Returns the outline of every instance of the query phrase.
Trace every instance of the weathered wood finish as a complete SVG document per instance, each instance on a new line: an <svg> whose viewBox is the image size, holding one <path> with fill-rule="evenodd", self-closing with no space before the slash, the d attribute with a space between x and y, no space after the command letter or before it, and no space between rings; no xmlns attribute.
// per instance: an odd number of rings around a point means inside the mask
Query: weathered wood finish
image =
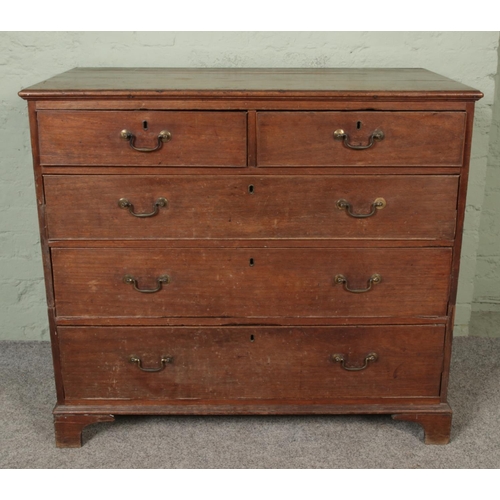
<svg viewBox="0 0 500 500"><path fill-rule="evenodd" d="M107 100L114 99L169 99L174 97L185 99L240 97L290 100L299 96L308 101L319 98L353 101L411 101L416 100L426 102L437 100L473 101L482 97L482 93L470 87L430 71L418 68L386 68L382 69L336 68L309 69L285 68L206 68L202 69L190 68L76 68L20 91L19 95L25 99L82 100L91 98Z"/></svg>
<svg viewBox="0 0 500 500"><path fill-rule="evenodd" d="M173 112L145 111L123 112L118 115L114 112L104 111L73 112L63 111L40 111L38 115L40 138L40 161L42 165L66 165L169 166L247 166L246 134L246 114L241 112ZM157 151L146 153L133 150L127 141L119 135L124 128L135 134L135 147L150 148L157 148L160 131L167 130L172 134L171 140L163 144ZM146 122L148 130L143 130Z"/></svg>
<svg viewBox="0 0 500 500"><path fill-rule="evenodd" d="M59 327L63 379L67 399L188 400L292 399L308 401L337 398L418 397L438 396L445 328L434 326L374 326L370 327L261 328L255 327L213 328L208 327L188 328L83 328ZM349 371L332 361L332 353L345 354L347 367L362 367L366 356L374 351L379 358L360 371ZM160 368L163 355L174 359L161 372L144 372L130 361L131 356L140 358L144 368Z"/></svg>
<svg viewBox="0 0 500 500"><path fill-rule="evenodd" d="M424 429L424 439L426 444L443 445L449 443L450 437L452 418L452 414L450 410L449 412L437 414L429 413L403 413L391 415L393 419L414 422L420 424Z"/></svg>
<svg viewBox="0 0 500 500"><path fill-rule="evenodd" d="M109 414L96 415L84 414L75 415L67 414L62 415L54 415L54 421L56 444L57 448L78 448L82 446L82 432L83 428L89 425L100 422L110 422L114 421L114 416Z"/></svg>
<svg viewBox="0 0 500 500"><path fill-rule="evenodd" d="M432 317L446 314L451 265L451 250L447 248L401 249L384 248L344 249L203 249L62 249L52 249L54 285L56 297L56 313L61 316L124 317L205 317L342 316L423 316ZM350 288L365 289L369 278L378 273L383 279L367 293L350 293L333 280L338 273L348 278ZM155 289L157 276L168 275L171 280L157 293L141 293L122 281L125 274L136 277L140 289Z"/></svg>
<svg viewBox="0 0 500 500"><path fill-rule="evenodd" d="M259 146L256 164L260 167L289 166L429 166L462 166L466 114L457 112L422 113L418 112L358 112L265 112L257 114L257 135ZM345 147L342 141L334 140L334 131L343 129L349 136L349 143L355 146L366 146L373 132L380 129L385 135L383 140L375 142L371 148L363 150L355 150Z"/></svg>
<svg viewBox="0 0 500 500"><path fill-rule="evenodd" d="M115 414L275 415L383 413L424 425L426 443L445 444L449 440L452 412L446 401L475 100L483 97L479 91L422 69L241 69L77 68L19 92L29 103L32 148L58 402L54 412L57 447L80 447L82 428L97 421L111 421ZM135 133L137 147L155 147L159 131L169 129L173 139L151 154L133 151L119 133L124 127ZM366 145L373 130L382 129L386 137L365 151L353 151L332 137L338 127L348 132L351 145ZM136 212L149 212L158 196L168 198L168 205L152 218L138 219L117 205L122 196L132 202ZM157 293L141 294L122 281L125 274L135 275L141 288L154 288L157 275L168 274L172 281ZM379 196L388 204L369 219L355 219L335 206L341 197L351 203L355 214L368 212ZM352 288L363 289L374 272L383 280L367 293L353 294L333 282L336 274L346 275ZM163 355L174 358L160 373L145 373L128 359L139 355L145 367L155 367ZM360 367L370 351L380 356L361 371L346 371L330 355L344 353L348 367Z"/></svg>
<svg viewBox="0 0 500 500"><path fill-rule="evenodd" d="M236 325L265 326L345 326L378 325L382 323L389 325L446 325L449 317L443 316L420 317L410 316L391 317L369 316L337 317L329 316L310 316L306 317L296 316L286 317L282 316L266 317L233 317L229 318L223 317L127 317L92 317L72 316L68 317L58 316L55 326L101 326L105 325L112 326L197 326L201 324L205 326L232 326Z"/></svg>
<svg viewBox="0 0 500 500"><path fill-rule="evenodd" d="M86 167L78 165L78 168L61 166L41 166L42 175L83 175L87 174L94 175L131 175L135 176L146 175L229 175L227 174L245 176L306 175L322 176L331 175L384 175L388 174L395 175L461 175L461 167L435 167L431 170L427 167L333 167L326 168L322 167L284 167L262 168L233 167L229 169L224 167L146 167L136 168L112 166L107 167L97 166Z"/></svg>
<svg viewBox="0 0 500 500"><path fill-rule="evenodd" d="M288 400L284 402L277 400L228 400L224 401L218 400L203 401L193 400L171 400L167 402L159 401L138 401L132 400L125 402L118 400L100 400L96 402L88 400L77 400L65 405L57 405L54 409L54 416L68 414L77 415L93 415L107 413L118 415L224 415L230 414L243 415L304 415L309 414L324 415L357 414L361 413L372 414L385 414L389 415L398 413L415 414L442 414L451 413L449 405L445 403L440 403L438 398L392 398L350 399L346 398L341 400L330 400L318 399L313 402L306 402L299 400Z"/></svg>
<svg viewBox="0 0 500 500"><path fill-rule="evenodd" d="M398 176L388 175L366 176L204 176L79 176L46 175L44 180L47 208L46 215L50 239L211 239L288 239L305 238L409 240L453 240L455 231L458 184L459 176ZM145 219L135 217L118 206L118 200L124 197L131 201L137 213L151 213L156 200L160 197L168 199L168 207L160 209L158 215ZM351 203L355 214L369 214L373 202L382 196L388 205L371 217L358 219L349 216L345 210L339 210L336 205L338 200L345 199Z"/></svg>
<svg viewBox="0 0 500 500"><path fill-rule="evenodd" d="M138 100L130 97L125 100L78 99L62 101L54 100L36 100L36 110L125 110L133 111L141 109L164 111L183 110L213 110L215 100L218 110L235 111L253 111L257 108L261 111L299 111L367 111L367 99L360 98L349 100L341 98L329 99L324 95L317 96L310 94L308 98L300 97L282 99L278 96L274 98L259 96L244 98L226 94L218 96L213 95L210 99L182 97L165 97L161 100L152 98ZM444 100L445 96L441 94L441 99L429 100L424 101L416 96L410 100L400 101L390 100L390 109L394 111L398 110L405 111L466 111L468 101ZM388 111L387 99L369 101L369 111Z"/></svg>

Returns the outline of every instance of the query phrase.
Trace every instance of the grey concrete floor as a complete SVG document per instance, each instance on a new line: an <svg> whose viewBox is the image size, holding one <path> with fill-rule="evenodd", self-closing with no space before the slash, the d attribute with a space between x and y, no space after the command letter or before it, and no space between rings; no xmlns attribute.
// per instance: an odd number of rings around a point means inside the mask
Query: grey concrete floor
<svg viewBox="0 0 500 500"><path fill-rule="evenodd" d="M469 336L475 336L493 338L500 338L500 312L486 311L474 311L471 315L471 319L469 325Z"/></svg>

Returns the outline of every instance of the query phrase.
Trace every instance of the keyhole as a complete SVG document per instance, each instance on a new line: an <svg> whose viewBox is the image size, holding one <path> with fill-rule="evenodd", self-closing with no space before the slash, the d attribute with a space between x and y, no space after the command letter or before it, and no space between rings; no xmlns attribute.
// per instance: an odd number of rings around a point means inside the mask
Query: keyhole
<svg viewBox="0 0 500 500"><path fill-rule="evenodd" d="M147 130L148 128L148 124L147 120L145 120L142 122L143 128L143 130Z"/></svg>
<svg viewBox="0 0 500 500"><path fill-rule="evenodd" d="M357 124L357 129L359 130L361 127L361 121L358 121Z"/></svg>
<svg viewBox="0 0 500 500"><path fill-rule="evenodd" d="M255 338L253 334L251 335L250 336L250 342L254 342Z"/></svg>
<svg viewBox="0 0 500 500"><path fill-rule="evenodd" d="M250 258L249 262L249 266L252 267L254 266L254 259L252 258Z"/></svg>
<svg viewBox="0 0 500 500"><path fill-rule="evenodd" d="M248 193L250 194L254 194L254 185L252 184L251 183L248 187Z"/></svg>

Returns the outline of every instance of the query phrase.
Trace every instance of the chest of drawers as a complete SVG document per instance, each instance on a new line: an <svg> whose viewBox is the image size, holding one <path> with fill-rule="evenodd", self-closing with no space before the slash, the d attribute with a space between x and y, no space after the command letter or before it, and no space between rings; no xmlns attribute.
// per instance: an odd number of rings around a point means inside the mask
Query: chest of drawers
<svg viewBox="0 0 500 500"><path fill-rule="evenodd" d="M426 443L444 444L449 440L452 412L447 403L448 376L475 100L483 95L478 91L425 70L100 69L80 67L19 92L28 101L35 176L57 396L54 414L57 446L80 447L82 427L123 414L386 414L423 425Z"/></svg>

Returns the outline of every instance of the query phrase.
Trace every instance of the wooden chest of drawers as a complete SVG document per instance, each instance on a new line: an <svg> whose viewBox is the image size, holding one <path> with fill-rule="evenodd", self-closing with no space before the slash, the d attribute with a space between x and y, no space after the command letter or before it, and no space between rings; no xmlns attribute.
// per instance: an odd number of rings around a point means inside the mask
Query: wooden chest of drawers
<svg viewBox="0 0 500 500"><path fill-rule="evenodd" d="M446 398L475 100L483 95L478 91L425 70L75 69L19 92L29 103L32 145L57 394L54 414L57 446L80 446L83 426L122 414L385 414L423 424L427 443L446 443L449 439L452 413Z"/></svg>

